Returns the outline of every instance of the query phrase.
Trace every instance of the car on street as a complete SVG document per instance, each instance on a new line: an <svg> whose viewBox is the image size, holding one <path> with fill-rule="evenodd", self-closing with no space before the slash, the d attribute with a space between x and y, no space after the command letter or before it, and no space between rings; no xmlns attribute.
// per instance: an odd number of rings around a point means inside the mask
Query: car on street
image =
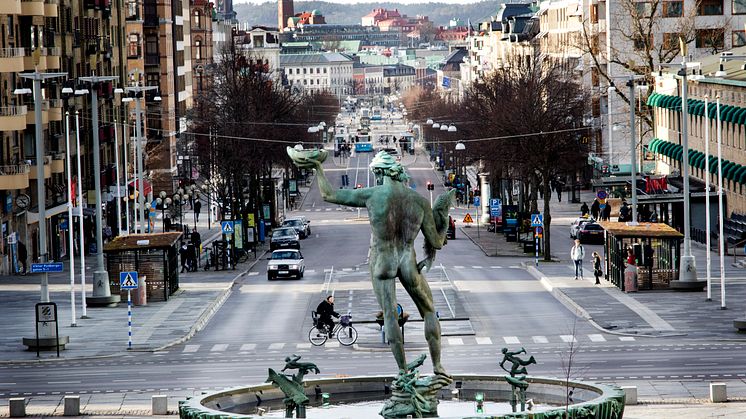
<svg viewBox="0 0 746 419"><path fill-rule="evenodd" d="M307 235L309 235L310 237L311 232L310 221L306 216L300 215L302 216L296 216L292 218L297 218L303 221L307 228L306 229Z"/></svg>
<svg viewBox="0 0 746 419"><path fill-rule="evenodd" d="M604 244L605 240L605 232L602 226L594 222L589 222L582 224L582 227L578 230L577 234L577 238L581 244L585 243L592 244L592 243L599 244Z"/></svg>
<svg viewBox="0 0 746 419"><path fill-rule="evenodd" d="M289 248L300 249L300 240L296 229L291 227L285 228L278 228L273 231L270 238L270 250L273 251L277 249Z"/></svg>
<svg viewBox="0 0 746 419"><path fill-rule="evenodd" d="M290 227L295 229L300 238L300 239L304 239L310 234L308 225L302 219L293 217L295 218L289 218L284 220L281 227Z"/></svg>
<svg viewBox="0 0 746 419"><path fill-rule="evenodd" d="M581 229L583 224L590 222L596 222L593 218L589 216L578 217L570 226L570 238L574 239L577 238L577 232Z"/></svg>
<svg viewBox="0 0 746 419"><path fill-rule="evenodd" d="M285 250L276 250L272 252L267 267L267 279L272 280L282 278L294 278L301 279L304 275L305 266L303 256L299 250L287 249Z"/></svg>

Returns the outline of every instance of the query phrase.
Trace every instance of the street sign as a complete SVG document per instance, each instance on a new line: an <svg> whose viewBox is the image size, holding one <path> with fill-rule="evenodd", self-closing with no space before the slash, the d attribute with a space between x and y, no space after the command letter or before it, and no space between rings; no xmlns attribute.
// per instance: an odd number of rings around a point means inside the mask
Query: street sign
<svg viewBox="0 0 746 419"><path fill-rule="evenodd" d="M543 226L543 216L540 214L531 214L531 225L532 227L536 227Z"/></svg>
<svg viewBox="0 0 746 419"><path fill-rule="evenodd" d="M605 200L608 196L607 192L604 190L599 190L596 195L599 200Z"/></svg>
<svg viewBox="0 0 746 419"><path fill-rule="evenodd" d="M135 270L130 272L120 272L120 289L127 290L136 289L139 287L138 274Z"/></svg>
<svg viewBox="0 0 746 419"><path fill-rule="evenodd" d="M38 273L59 272L63 272L63 263L56 263L33 263L31 266L31 273Z"/></svg>
<svg viewBox="0 0 746 419"><path fill-rule="evenodd" d="M36 303L37 317L37 322L57 322L56 315L56 303Z"/></svg>
<svg viewBox="0 0 746 419"><path fill-rule="evenodd" d="M535 233L540 236L543 234L543 227L539 226L535 228Z"/></svg>
<svg viewBox="0 0 746 419"><path fill-rule="evenodd" d="M473 223L473 220L470 214L468 212L464 218L463 222L466 223Z"/></svg>
<svg viewBox="0 0 746 419"><path fill-rule="evenodd" d="M224 234L231 235L234 233L234 222L232 221L222 221L221 224L222 231Z"/></svg>
<svg viewBox="0 0 746 419"><path fill-rule="evenodd" d="M253 228L256 226L255 223L255 217L253 213L252 214L248 214L247 221L247 225L249 228Z"/></svg>
<svg viewBox="0 0 746 419"><path fill-rule="evenodd" d="M490 200L490 216L499 218L502 216L501 201L502 200L495 198L491 199Z"/></svg>
<svg viewBox="0 0 746 419"><path fill-rule="evenodd" d="M480 204L480 197L478 196L474 196L473 200L474 204L474 206L479 206Z"/></svg>

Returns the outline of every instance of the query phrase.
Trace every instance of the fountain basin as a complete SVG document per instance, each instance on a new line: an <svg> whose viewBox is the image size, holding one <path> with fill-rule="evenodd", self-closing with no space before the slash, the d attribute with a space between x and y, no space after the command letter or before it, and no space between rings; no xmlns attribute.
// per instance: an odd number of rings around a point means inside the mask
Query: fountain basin
<svg viewBox="0 0 746 419"><path fill-rule="evenodd" d="M566 409L565 404L567 387L564 380L539 377L528 377L526 381L530 383L526 397L541 407L531 411L501 414L476 413L472 402L463 403L463 412L453 415L452 405L447 409L449 418L515 418L558 419L563 417L567 408L570 418L619 419L623 416L625 396L623 391L618 387L570 380L569 387L572 391L572 402ZM198 396L179 402L179 414L182 419L198 419L253 418L260 417L257 413L257 394L263 402L258 406L275 406L274 411L281 405L284 396L280 390L267 383L253 386L237 387ZM311 379L306 381L306 393L313 402L317 385L322 392L331 394L331 402L345 404L375 400L381 400L381 406L387 395L386 390L393 380L393 376L357 376L350 377ZM511 388L503 376L462 374L453 376L454 384L441 392L440 399L447 401L454 398L454 391L458 385L462 401L472 399L476 392L484 392L486 402L502 401L506 403L510 400ZM323 408L316 409L309 407L308 418L335 418L344 417ZM374 411L370 407L365 411L361 405L359 417L380 418L362 412Z"/></svg>

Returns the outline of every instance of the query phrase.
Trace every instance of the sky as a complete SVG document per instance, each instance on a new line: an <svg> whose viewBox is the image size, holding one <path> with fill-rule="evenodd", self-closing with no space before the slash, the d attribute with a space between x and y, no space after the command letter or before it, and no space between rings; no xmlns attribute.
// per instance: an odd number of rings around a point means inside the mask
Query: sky
<svg viewBox="0 0 746 419"><path fill-rule="evenodd" d="M442 3L461 4L465 4L474 3L474 0L390 0L394 2L407 4L424 3L437 2ZM376 2L373 0L323 0L333 3L351 4L360 3L367 3ZM264 3L269 1L276 2L276 0L234 0L234 4L247 3Z"/></svg>

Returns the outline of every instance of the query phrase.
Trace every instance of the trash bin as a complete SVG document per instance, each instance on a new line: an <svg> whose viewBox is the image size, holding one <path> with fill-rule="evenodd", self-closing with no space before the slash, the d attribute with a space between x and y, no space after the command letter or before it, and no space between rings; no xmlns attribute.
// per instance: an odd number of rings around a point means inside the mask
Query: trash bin
<svg viewBox="0 0 746 419"><path fill-rule="evenodd" d="M147 295L146 276L140 276L138 279L138 288L134 290L134 292L132 296L132 300L134 305L139 306L147 305Z"/></svg>
<svg viewBox="0 0 746 419"><path fill-rule="evenodd" d="M634 265L629 265L625 268L624 277L624 288L625 292L638 292L637 279L637 267Z"/></svg>

